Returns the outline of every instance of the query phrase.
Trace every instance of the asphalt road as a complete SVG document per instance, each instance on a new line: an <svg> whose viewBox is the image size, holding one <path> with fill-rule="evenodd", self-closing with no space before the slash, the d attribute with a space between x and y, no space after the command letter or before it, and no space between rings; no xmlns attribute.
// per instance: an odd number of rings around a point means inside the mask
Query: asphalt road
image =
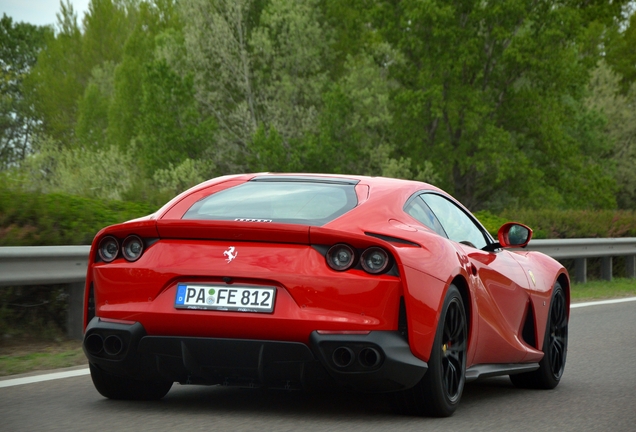
<svg viewBox="0 0 636 432"><path fill-rule="evenodd" d="M559 386L553 391L520 390L513 387L507 378L494 378L467 385L460 406L453 417L445 419L416 418L394 415L383 397L339 393L313 394L254 391L219 387L175 386L163 400L158 402L124 402L104 399L94 390L89 375L10 387L0 388L0 431L54 431L96 430L105 431L142 430L165 431L188 430L304 431L436 431L522 431L636 431L636 302L573 309L571 314L569 350L565 374Z"/></svg>

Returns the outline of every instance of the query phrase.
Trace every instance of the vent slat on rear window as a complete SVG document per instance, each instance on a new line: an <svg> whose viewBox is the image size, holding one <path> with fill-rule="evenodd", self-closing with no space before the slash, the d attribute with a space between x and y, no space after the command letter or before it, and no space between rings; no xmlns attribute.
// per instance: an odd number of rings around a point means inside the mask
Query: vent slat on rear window
<svg viewBox="0 0 636 432"><path fill-rule="evenodd" d="M267 182L249 182L218 192L203 199L194 204L184 215L182 219L197 220L229 220L247 222L270 222L299 224L317 226L323 225L351 210L357 205L357 198L353 184L333 184L313 182L277 182L269 181Z"/></svg>

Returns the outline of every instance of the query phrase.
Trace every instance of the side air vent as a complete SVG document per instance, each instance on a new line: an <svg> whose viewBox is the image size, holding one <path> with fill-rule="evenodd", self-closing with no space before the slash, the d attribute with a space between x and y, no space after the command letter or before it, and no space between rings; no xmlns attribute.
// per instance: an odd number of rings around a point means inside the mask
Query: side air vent
<svg viewBox="0 0 636 432"><path fill-rule="evenodd" d="M372 237L378 238L391 243L394 243L416 247L420 247L420 245L411 241L404 239L396 237L390 236L369 232L365 232L365 235Z"/></svg>
<svg viewBox="0 0 636 432"><path fill-rule="evenodd" d="M531 300L529 302L526 310L525 319L522 331L522 340L530 346L537 349L537 345L535 329L535 315Z"/></svg>
<svg viewBox="0 0 636 432"><path fill-rule="evenodd" d="M405 302L403 297L401 297L400 300L398 320L398 330L403 337L408 341L408 325L406 313Z"/></svg>

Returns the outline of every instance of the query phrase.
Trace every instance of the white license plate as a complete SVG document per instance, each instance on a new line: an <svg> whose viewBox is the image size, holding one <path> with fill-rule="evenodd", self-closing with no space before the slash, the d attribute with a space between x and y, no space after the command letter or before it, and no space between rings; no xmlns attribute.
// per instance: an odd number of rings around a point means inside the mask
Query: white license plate
<svg viewBox="0 0 636 432"><path fill-rule="evenodd" d="M182 309L197 309L227 311L252 312L264 312L269 313L273 312L274 303L276 291L275 287L254 287L231 285L211 285L189 284L178 284L175 302L175 307Z"/></svg>

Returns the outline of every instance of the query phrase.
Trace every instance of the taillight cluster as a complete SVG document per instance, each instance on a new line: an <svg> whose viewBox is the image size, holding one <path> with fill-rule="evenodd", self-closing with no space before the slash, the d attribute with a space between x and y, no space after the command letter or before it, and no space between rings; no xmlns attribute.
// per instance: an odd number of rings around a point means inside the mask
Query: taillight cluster
<svg viewBox="0 0 636 432"><path fill-rule="evenodd" d="M108 263L114 260L121 254L127 261L134 262L140 258L144 249L144 243L142 239L136 235L129 235L122 241L120 246L119 240L112 236L107 236L101 239L98 246L98 253L101 260Z"/></svg>
<svg viewBox="0 0 636 432"><path fill-rule="evenodd" d="M330 268L337 271L344 271L356 266L358 261L361 267L367 272L371 274L379 274L388 270L391 260L389 254L383 249L379 247L370 247L361 252L358 259L358 252L353 248L347 244L341 243L333 246L329 249L326 255L326 261Z"/></svg>

